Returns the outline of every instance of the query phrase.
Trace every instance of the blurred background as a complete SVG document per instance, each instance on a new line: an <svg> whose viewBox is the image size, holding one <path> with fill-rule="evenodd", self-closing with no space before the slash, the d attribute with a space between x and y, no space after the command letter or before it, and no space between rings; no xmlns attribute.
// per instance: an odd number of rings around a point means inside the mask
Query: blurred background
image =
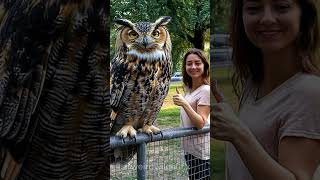
<svg viewBox="0 0 320 180"><path fill-rule="evenodd" d="M218 83L218 87L224 95L226 101L232 105L233 109L237 112L238 105L238 101L233 91L231 79L233 71L232 62L231 60L232 56L232 49L230 41L229 28L230 24L231 0L211 0L210 16L211 26L210 50L211 70L211 80L216 79ZM216 180L225 180L225 146L224 142L211 139L211 179ZM211 96L211 103L215 102L214 98Z"/></svg>

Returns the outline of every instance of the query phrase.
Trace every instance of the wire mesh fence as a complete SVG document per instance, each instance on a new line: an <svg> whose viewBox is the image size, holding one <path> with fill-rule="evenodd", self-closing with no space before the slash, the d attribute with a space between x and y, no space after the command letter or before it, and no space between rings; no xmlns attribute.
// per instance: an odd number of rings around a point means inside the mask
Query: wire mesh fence
<svg viewBox="0 0 320 180"><path fill-rule="evenodd" d="M203 155L209 152L210 146L210 139L208 134L209 130L209 126L205 126L203 129L199 130L192 128L179 128L163 130L162 134L150 136L145 134L138 134L135 139L122 139L118 137L111 137L111 148L117 148L121 147L124 148L133 145L138 148L137 152L129 162L120 162L110 165L111 175L111 179L115 180L122 179L128 180L143 179L175 179L179 180L192 179L210 179L210 167L209 160L201 160L204 159L208 159L208 157L203 157Z"/></svg>

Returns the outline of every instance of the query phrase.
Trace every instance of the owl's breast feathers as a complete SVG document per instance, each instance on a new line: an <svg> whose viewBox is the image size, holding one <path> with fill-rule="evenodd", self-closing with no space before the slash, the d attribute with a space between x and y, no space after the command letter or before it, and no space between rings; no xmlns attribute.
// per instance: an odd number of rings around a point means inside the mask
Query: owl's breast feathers
<svg viewBox="0 0 320 180"><path fill-rule="evenodd" d="M139 56L134 56L128 55L125 59L121 59L125 57L117 57L113 60L111 73L112 77L111 90L111 94L112 98L111 105L114 112L114 117L111 131L114 133L127 121L129 117L135 122L135 128L143 126L143 117L148 108L157 107L162 105L164 99L167 94L171 76L171 58L166 58L161 61L151 61L144 59L140 59Z"/></svg>

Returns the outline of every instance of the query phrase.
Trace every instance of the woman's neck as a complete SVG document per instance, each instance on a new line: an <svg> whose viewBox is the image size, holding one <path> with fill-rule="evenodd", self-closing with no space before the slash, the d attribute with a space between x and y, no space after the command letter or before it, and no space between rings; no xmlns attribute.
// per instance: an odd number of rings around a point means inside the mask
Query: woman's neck
<svg viewBox="0 0 320 180"><path fill-rule="evenodd" d="M264 78L263 81L260 86L261 96L263 96L267 94L280 85L295 74L300 71L300 70L297 53L296 52L293 48L286 48L288 49L284 49L277 51L273 52L263 53L264 74Z"/></svg>
<svg viewBox="0 0 320 180"><path fill-rule="evenodd" d="M196 79L192 79L192 85L191 92L192 92L202 85L203 85L203 81L202 78L198 78Z"/></svg>

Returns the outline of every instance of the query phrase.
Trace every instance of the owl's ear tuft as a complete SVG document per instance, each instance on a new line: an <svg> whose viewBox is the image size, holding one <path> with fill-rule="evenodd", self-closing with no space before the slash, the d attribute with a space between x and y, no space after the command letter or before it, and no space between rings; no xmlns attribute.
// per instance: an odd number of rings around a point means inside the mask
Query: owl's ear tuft
<svg viewBox="0 0 320 180"><path fill-rule="evenodd" d="M169 16L163 16L161 17L155 21L156 27L163 26L167 25L170 21L171 19L171 17Z"/></svg>
<svg viewBox="0 0 320 180"><path fill-rule="evenodd" d="M134 24L130 21L126 19L115 19L113 22L118 25L128 27L133 28Z"/></svg>

